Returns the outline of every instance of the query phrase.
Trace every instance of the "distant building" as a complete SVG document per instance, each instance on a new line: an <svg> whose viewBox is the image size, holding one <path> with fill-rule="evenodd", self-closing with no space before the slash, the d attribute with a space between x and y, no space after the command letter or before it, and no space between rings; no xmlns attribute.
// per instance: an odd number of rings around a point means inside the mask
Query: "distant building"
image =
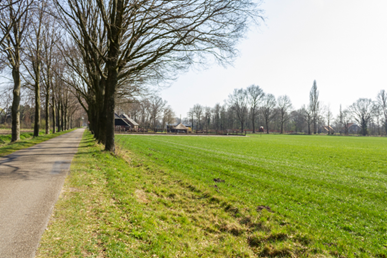
<svg viewBox="0 0 387 258"><path fill-rule="evenodd" d="M323 131L330 134L334 134L335 130L330 126L322 126Z"/></svg>
<svg viewBox="0 0 387 258"><path fill-rule="evenodd" d="M360 133L361 130L360 126L356 125L358 124L352 123L348 123L347 126L349 135L350 134L356 134Z"/></svg>
<svg viewBox="0 0 387 258"><path fill-rule="evenodd" d="M185 125L181 123L179 124L175 124L177 125L171 124L167 125L167 130L168 132L177 133L186 133L191 132L191 127L189 125Z"/></svg>
<svg viewBox="0 0 387 258"><path fill-rule="evenodd" d="M123 113L120 117L131 126L131 129L133 129L137 131L139 126L139 124L128 116L129 115L124 114Z"/></svg>
<svg viewBox="0 0 387 258"><path fill-rule="evenodd" d="M138 123L126 115L125 114L119 115L115 113L115 130L120 130L125 131L129 130L134 131L138 131Z"/></svg>

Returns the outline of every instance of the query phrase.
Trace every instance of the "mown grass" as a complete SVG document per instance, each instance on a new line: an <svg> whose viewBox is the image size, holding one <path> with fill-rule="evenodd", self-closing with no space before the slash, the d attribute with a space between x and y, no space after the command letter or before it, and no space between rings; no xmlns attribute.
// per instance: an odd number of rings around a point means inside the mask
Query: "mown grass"
<svg viewBox="0 0 387 258"><path fill-rule="evenodd" d="M105 152L94 141L89 132L85 132L78 153L75 157L61 197L57 204L49 226L42 238L37 257L280 257L386 257L386 158L386 139L304 136L211 137L137 136L117 136L117 142L120 147L115 156Z"/></svg>
<svg viewBox="0 0 387 258"><path fill-rule="evenodd" d="M387 237L387 197L386 193L387 181L387 138L352 138L346 137L265 135L248 137L182 137L140 136L117 136L118 140L123 147L165 167L188 179L195 179L205 187L210 188L214 185L213 178L222 178L226 183L216 185L221 196L238 200L235 204L240 208L247 207L251 210L258 205L269 206L273 212L286 220L289 226L285 231L286 239L292 238L293 231L305 235L308 250L318 253L328 249L331 255L344 255L348 257L366 256L377 256L386 257Z"/></svg>
<svg viewBox="0 0 387 258"><path fill-rule="evenodd" d="M176 171L159 165L157 160L122 149L114 156L103 151L101 147L95 143L89 132L85 132L78 154L74 158L62 195L57 203L48 228L42 238L37 257L211 257L246 257L269 256L305 256L312 253L306 246L308 239L290 228L289 221L275 213L265 209L257 211L255 207L245 206L238 197L225 196L213 183L211 187Z"/></svg>
<svg viewBox="0 0 387 258"><path fill-rule="evenodd" d="M5 156L14 152L18 150L31 147L37 144L42 142L53 138L68 132L75 130L76 129L71 129L73 130L63 131L58 133L45 135L43 131L39 133L39 137L33 137L33 133L21 133L20 136L20 140L15 142L11 143L11 135L0 135L0 157Z"/></svg>

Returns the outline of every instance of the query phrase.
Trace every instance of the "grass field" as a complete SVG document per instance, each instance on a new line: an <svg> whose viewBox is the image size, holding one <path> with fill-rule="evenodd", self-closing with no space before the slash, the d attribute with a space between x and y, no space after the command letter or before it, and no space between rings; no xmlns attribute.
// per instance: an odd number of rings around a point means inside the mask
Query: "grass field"
<svg viewBox="0 0 387 258"><path fill-rule="evenodd" d="M95 143L91 134L86 131L72 164L70 173L47 229L42 238L37 257L386 257L386 182L386 138L269 135L241 137L116 136L118 146L117 155L102 151L103 147Z"/></svg>
<svg viewBox="0 0 387 258"><path fill-rule="evenodd" d="M219 195L229 199L241 210L248 210L245 215L255 216L254 210L260 205L269 206L272 212L280 216L288 226L278 229L285 235L278 242L297 242L301 244L303 239L295 241L288 239L299 233L304 235L304 244L315 251L329 249L333 255L358 256L377 256L386 257L387 233L387 138L307 136L264 135L247 137L179 137L157 136L116 136L121 146L176 173L188 180L193 179L205 188L216 188ZM255 238L265 246L265 234L250 232L248 238ZM225 179L225 183L214 183L213 178Z"/></svg>

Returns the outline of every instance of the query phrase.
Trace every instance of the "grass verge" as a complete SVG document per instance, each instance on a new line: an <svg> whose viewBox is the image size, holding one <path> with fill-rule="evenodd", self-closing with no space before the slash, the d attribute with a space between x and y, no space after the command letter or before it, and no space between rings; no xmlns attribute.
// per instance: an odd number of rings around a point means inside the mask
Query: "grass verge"
<svg viewBox="0 0 387 258"><path fill-rule="evenodd" d="M334 246L323 246L319 248L310 248L310 239L297 231L286 218L274 212L268 207L247 206L240 198L221 194L216 186L211 187L193 178L187 177L175 170L162 166L155 160L120 148L115 156L103 151L101 147L95 143L91 134L86 130L78 153L74 158L70 174L67 178L60 198L57 203L47 230L42 237L37 257L212 257L311 257L334 256Z"/></svg>
<svg viewBox="0 0 387 258"><path fill-rule="evenodd" d="M28 148L33 146L44 141L54 138L61 135L72 131L76 129L71 129L71 130L59 132L59 133L45 135L42 131L38 137L33 137L33 133L22 133L20 136L20 140L12 143L10 143L11 139L11 135L0 135L0 157L8 155L18 150Z"/></svg>

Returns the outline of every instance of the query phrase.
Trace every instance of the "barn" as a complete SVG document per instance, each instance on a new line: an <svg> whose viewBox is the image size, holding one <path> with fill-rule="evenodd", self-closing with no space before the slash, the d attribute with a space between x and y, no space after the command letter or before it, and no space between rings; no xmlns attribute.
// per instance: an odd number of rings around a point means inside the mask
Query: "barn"
<svg viewBox="0 0 387 258"><path fill-rule="evenodd" d="M125 114L119 115L115 113L115 130L123 131L127 131L129 130L134 131L138 131L138 123Z"/></svg>
<svg viewBox="0 0 387 258"><path fill-rule="evenodd" d="M128 124L129 124L131 129L137 131L138 131L139 124L127 115L126 114L122 114L120 117Z"/></svg>

